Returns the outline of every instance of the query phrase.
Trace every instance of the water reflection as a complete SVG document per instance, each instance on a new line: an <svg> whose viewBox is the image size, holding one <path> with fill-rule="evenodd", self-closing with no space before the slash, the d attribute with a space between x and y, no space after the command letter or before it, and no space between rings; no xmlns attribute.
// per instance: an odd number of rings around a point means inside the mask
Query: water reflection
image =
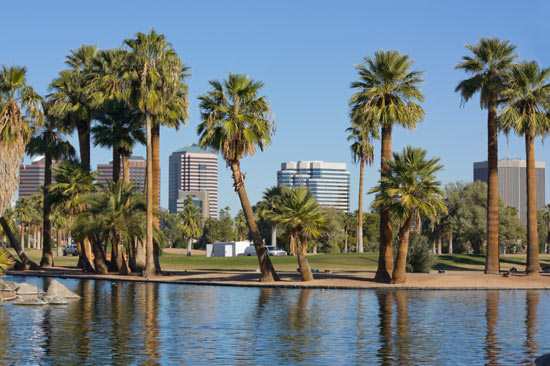
<svg viewBox="0 0 550 366"><path fill-rule="evenodd" d="M0 364L87 365L150 365L210 363L214 365L300 364L385 365L437 365L441 364L492 365L530 364L539 355L550 352L550 345L544 337L550 332L550 323L536 321L550 318L550 308L538 305L550 302L550 292L530 291L477 292L459 291L438 292L426 291L325 291L310 289L236 288L166 285L101 281L62 280L64 284L83 297L67 306L19 307L9 304L0 306ZM48 284L42 279L30 280L39 286Z"/></svg>

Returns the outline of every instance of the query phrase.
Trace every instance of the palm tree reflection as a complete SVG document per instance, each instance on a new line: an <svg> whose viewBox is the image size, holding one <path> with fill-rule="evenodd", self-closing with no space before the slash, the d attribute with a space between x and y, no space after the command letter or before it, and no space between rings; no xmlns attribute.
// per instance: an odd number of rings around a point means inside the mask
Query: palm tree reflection
<svg viewBox="0 0 550 366"><path fill-rule="evenodd" d="M536 352L539 346L536 341L535 337L537 333L537 310L539 302L539 290L528 290L526 293L526 315L525 319L526 331L526 339L524 343L526 360L522 364L528 365L532 365L533 360L536 358Z"/></svg>
<svg viewBox="0 0 550 366"><path fill-rule="evenodd" d="M498 291L490 291L487 293L486 304L486 319L487 331L485 339L486 343L485 349L486 351L486 357L487 365L499 365L498 358L498 354L500 350L498 343L498 339L496 329L498 321L498 315L499 293Z"/></svg>
<svg viewBox="0 0 550 366"><path fill-rule="evenodd" d="M378 291L376 294L379 306L379 316L380 324L379 328L380 336L380 347L378 350L377 355L379 359L379 364L384 365L392 365L392 293L389 291Z"/></svg>

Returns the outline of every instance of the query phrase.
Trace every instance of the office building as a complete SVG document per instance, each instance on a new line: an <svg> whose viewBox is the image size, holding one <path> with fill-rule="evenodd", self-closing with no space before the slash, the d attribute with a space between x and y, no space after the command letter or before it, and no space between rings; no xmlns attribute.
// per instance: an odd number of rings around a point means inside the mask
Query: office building
<svg viewBox="0 0 550 366"><path fill-rule="evenodd" d="M19 198L27 198L31 196L40 192L40 186L44 184L45 162L45 156L40 156L32 160L31 164L20 164L19 169L19 185L18 194Z"/></svg>
<svg viewBox="0 0 550 366"><path fill-rule="evenodd" d="M291 188L303 186L308 188L320 204L325 206L334 207L346 211L350 211L350 172L346 170L347 168L345 163L331 163L319 161L300 161L296 162L285 162L281 164L281 170L277 172L277 183L279 186L284 185Z"/></svg>
<svg viewBox="0 0 550 366"><path fill-rule="evenodd" d="M527 223L527 203L526 160L498 160L499 195L506 205L514 207L518 210L518 215L522 223ZM536 203L537 211L545 207L545 162L535 162L536 184ZM488 183L488 162L474 162L474 181L479 180Z"/></svg>
<svg viewBox="0 0 550 366"><path fill-rule="evenodd" d="M146 172L146 161L143 157L139 156L131 156L129 159L129 163L130 181L138 191L143 192L145 191ZM100 174L97 178L97 182L101 184L106 185L108 181L113 180L113 163L112 161L108 164L97 164L97 172ZM122 170L123 168L121 162L121 168L120 179L123 179L123 174Z"/></svg>
<svg viewBox="0 0 550 366"><path fill-rule="evenodd" d="M218 205L218 159L216 153L201 148L196 144L192 144L173 152L169 158L169 213L176 213L180 211L184 204L187 196L191 196L194 202L205 216L213 217L217 217Z"/></svg>

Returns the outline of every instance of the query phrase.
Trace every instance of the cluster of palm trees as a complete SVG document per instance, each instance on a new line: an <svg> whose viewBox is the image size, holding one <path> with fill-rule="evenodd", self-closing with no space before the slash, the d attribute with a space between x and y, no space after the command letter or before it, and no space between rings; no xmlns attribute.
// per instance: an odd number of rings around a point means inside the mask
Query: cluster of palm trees
<svg viewBox="0 0 550 366"><path fill-rule="evenodd" d="M427 175L410 176L408 181L403 174L400 186L391 184L398 182L397 172L405 170L397 165L409 161L412 170L414 158L426 153L407 147L400 156L394 154L392 163L391 136L393 125L398 125L412 129L424 118L424 111L418 103L424 99L418 85L422 82L422 72L411 69L412 63L408 56L392 51L377 51L373 57L365 57L363 63L356 66L359 79L350 85L356 91L349 101L351 122L349 138L352 142L351 149L354 160L360 164L359 205L359 216L362 211L363 169L365 164L373 164L372 140L381 137L381 181L371 192L379 194L372 205L380 211L380 252L376 280L382 282L401 282L404 278L401 272L402 254L406 254L409 227L420 225L420 216L429 217L444 208L440 201L442 193L437 184L430 179L431 183L423 187L426 191L418 195L402 191L406 185L411 188L434 174L437 167L435 160L424 161L422 165L431 166ZM508 134L512 131L525 138L527 169L527 201L528 211L527 234L527 274L538 274L540 270L538 251L534 141L535 137L546 136L550 131L550 69L542 68L535 62L514 62L517 57L514 46L510 42L494 38L481 38L476 45L466 45L471 54L465 57L455 68L465 71L471 76L458 84L456 89L465 103L479 92L481 107L488 110L488 164L489 168L487 210L487 251L485 273L496 274L500 271L498 235L499 231L498 196L498 130ZM392 222L399 223L397 264L394 269L392 243ZM362 220L358 218L358 251L362 251Z"/></svg>

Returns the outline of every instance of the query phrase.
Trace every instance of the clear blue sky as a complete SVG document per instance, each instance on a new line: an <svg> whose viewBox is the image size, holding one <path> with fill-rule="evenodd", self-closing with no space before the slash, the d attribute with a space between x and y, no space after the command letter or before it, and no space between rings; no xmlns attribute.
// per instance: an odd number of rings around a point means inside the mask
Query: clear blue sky
<svg viewBox="0 0 550 366"><path fill-rule="evenodd" d="M393 139L394 151L408 144L426 148L429 155L440 156L446 169L440 175L441 182L472 181L473 163L487 158L486 111L481 111L477 99L462 108L454 88L465 75L453 68L467 52L464 46L486 36L508 39L517 46L521 60L536 60L544 66L550 66L549 28L547 20L550 9L543 1L413 1L376 2L364 1L105 1L82 2L74 1L11 1L3 4L0 25L0 64L27 66L29 82L41 93L46 93L49 83L64 66L64 56L82 44L96 44L102 48L119 47L124 39L153 28L166 35L184 62L191 67L190 90L190 120L179 131L161 130L161 204L167 208L168 157L173 150L197 141L196 129L199 119L197 96L208 90L208 80L224 78L230 72L248 73L252 77L265 82L264 93L269 99L276 121L277 129L272 145L264 152L243 160L242 169L247 173L246 184L251 202L259 200L264 189L276 184L276 174L281 162L291 160L322 160L332 162L346 162L352 174L352 209L357 208L358 167L352 165L345 130L349 123L347 101L351 94L349 84L357 77L353 66L378 49L395 49L408 54L415 60L414 67L426 71L424 85L426 118L414 132L395 128ZM231 186L232 182L229 171L220 160L219 187L219 207L231 206L233 214L241 206ZM523 139L501 136L499 143L499 157L525 157ZM378 179L379 147L377 142L375 165L366 170L366 188L373 186ZM111 160L111 152L94 148L92 155L92 166ZM536 158L550 166L549 145L536 144ZM135 153L145 155L141 146Z"/></svg>

